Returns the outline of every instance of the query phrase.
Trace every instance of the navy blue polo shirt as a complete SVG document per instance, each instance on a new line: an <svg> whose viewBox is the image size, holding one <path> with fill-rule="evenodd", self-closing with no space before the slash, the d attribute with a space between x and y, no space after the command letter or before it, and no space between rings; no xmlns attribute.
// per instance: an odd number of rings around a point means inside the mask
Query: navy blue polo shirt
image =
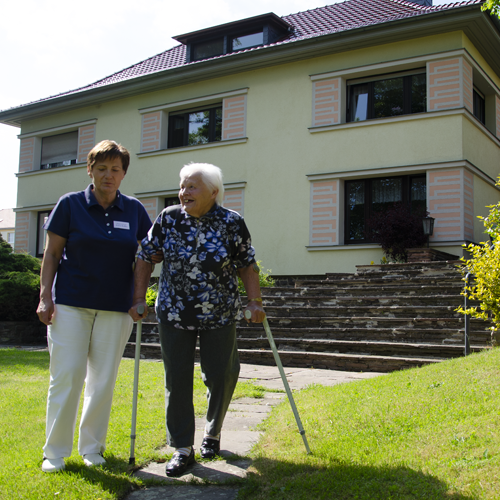
<svg viewBox="0 0 500 500"><path fill-rule="evenodd" d="M92 191L94 185L90 184L85 191L69 193L61 197L43 228L67 239L66 245L59 265L55 282L55 304L109 311L127 312L132 305L133 287L133 265L139 241L143 239L151 226L151 221L143 205L137 200L117 192L115 202L105 210L97 201Z"/></svg>

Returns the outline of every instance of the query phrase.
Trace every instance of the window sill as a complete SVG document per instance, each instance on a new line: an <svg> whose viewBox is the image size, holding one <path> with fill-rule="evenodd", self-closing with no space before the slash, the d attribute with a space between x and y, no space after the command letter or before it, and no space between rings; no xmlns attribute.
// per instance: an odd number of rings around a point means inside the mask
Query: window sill
<svg viewBox="0 0 500 500"><path fill-rule="evenodd" d="M444 116L464 114L466 110L463 108L443 111L432 111L428 112L411 114L395 117L371 119L362 121L337 124L312 127L308 129L310 133L327 132L325 131L339 130L362 127L373 126L384 124L398 123L407 121L411 121L423 119L427 119Z"/></svg>
<svg viewBox="0 0 500 500"><path fill-rule="evenodd" d="M85 167L88 165L85 163L77 163L77 164L66 166L57 167L49 169L40 169L23 172L19 172L15 173L16 177L24 177L33 175L46 174L64 171Z"/></svg>
<svg viewBox="0 0 500 500"><path fill-rule="evenodd" d="M190 151L210 148L233 145L238 144L245 143L249 140L246 136L245 138L229 140L213 142L211 143L201 145L180 147L168 149L163 149L149 152L139 153L137 155L138 158L143 158L162 155L180 153Z"/></svg>
<svg viewBox="0 0 500 500"><path fill-rule="evenodd" d="M378 244L364 244L356 244L328 245L314 245L306 246L306 250L310 252L319 251L338 251L347 250L351 251L355 250L374 249L381 249L381 246ZM436 242L430 241L430 247L451 247L462 246L465 244L471 243L470 241L462 240L452 240L448 241L442 241Z"/></svg>

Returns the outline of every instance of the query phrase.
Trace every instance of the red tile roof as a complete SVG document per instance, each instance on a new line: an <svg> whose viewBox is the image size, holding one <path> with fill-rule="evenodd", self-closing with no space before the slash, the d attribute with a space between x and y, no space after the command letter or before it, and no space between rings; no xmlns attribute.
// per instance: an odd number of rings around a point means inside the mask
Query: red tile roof
<svg viewBox="0 0 500 500"><path fill-rule="evenodd" d="M347 0L343 2L285 16L281 18L294 27L294 32L285 39L270 45L278 45L354 29L437 12L475 4L480 5L484 0L471 0L427 7L409 1L399 0ZM86 86L43 99L35 102L40 102L101 87L185 65L185 45L178 45L163 52ZM268 46L249 49L247 51L264 50ZM231 53L216 58L231 57ZM196 64L201 61L189 63Z"/></svg>

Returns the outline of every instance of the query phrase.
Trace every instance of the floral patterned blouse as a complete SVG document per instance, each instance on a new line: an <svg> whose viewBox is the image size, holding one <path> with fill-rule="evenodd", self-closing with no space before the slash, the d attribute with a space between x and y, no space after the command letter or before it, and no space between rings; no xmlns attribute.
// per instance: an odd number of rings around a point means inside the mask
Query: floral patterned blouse
<svg viewBox="0 0 500 500"><path fill-rule="evenodd" d="M251 243L251 237L243 218L236 212L216 205L206 214L199 218L191 217L179 205L168 207L159 214L148 233L147 237L142 240L142 249L139 256L142 260L151 261L150 256L161 248L165 257L161 271L156 309L159 322L169 324L175 328L192 330L197 329L204 330L218 328L242 319L241 303L238 290L237 268L247 267L255 262L255 251Z"/></svg>

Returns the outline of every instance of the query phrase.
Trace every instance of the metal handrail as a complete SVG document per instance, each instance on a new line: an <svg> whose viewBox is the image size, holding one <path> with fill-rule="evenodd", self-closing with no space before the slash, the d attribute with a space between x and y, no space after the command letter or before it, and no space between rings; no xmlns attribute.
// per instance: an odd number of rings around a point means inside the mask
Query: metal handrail
<svg viewBox="0 0 500 500"><path fill-rule="evenodd" d="M470 318L469 314L465 313L464 342L464 356L471 354L470 341L469 342L470 332ZM465 291L464 295L465 297L464 308L466 312L469 307L469 298L467 289L470 285L470 280L473 273L467 272L465 279Z"/></svg>

